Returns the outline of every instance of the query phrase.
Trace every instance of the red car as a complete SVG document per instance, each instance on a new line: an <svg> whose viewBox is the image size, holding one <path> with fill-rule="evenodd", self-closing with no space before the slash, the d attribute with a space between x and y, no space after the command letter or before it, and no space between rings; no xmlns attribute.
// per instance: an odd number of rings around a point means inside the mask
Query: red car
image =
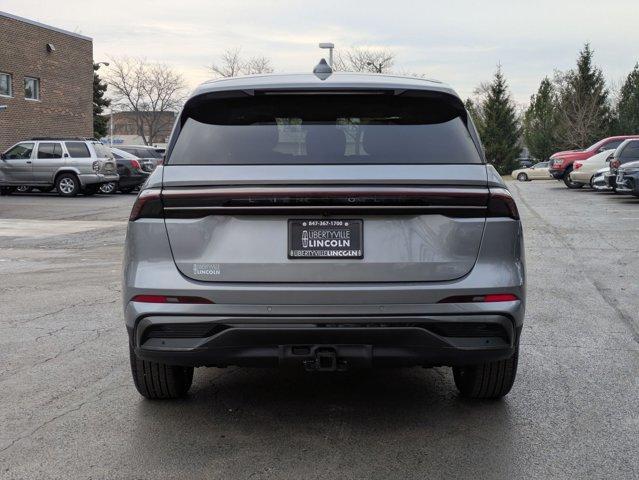
<svg viewBox="0 0 639 480"><path fill-rule="evenodd" d="M557 152L550 157L549 171L552 176L558 180L562 179L568 188L581 188L584 184L571 181L569 175L573 168L573 163L577 160L585 160L596 154L606 150L617 148L624 140L632 138L639 138L639 135L627 135L621 136L608 137L597 142L586 149L582 150L574 150Z"/></svg>

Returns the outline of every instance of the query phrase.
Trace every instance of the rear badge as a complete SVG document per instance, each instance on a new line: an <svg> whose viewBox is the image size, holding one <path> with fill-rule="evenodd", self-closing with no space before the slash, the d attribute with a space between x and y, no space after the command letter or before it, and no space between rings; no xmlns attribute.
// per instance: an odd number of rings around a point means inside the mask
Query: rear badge
<svg viewBox="0 0 639 480"><path fill-rule="evenodd" d="M205 264L201 264L193 264L193 274L203 276L215 276L220 275L221 271L219 264L213 264L209 263Z"/></svg>
<svg viewBox="0 0 639 480"><path fill-rule="evenodd" d="M306 258L325 259L332 258L359 259L363 258L363 221L359 219L338 220L322 219L293 219L288 222L288 259L295 259Z"/></svg>

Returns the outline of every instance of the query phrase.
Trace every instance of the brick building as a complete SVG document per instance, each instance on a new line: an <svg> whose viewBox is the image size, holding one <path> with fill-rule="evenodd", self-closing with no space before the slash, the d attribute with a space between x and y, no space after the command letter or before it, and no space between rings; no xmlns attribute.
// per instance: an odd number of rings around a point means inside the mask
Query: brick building
<svg viewBox="0 0 639 480"><path fill-rule="evenodd" d="M36 136L93 136L92 100L93 90L93 47L91 38L49 26L0 11L0 106L6 105L6 109L0 112L0 151L3 151L15 142Z"/></svg>

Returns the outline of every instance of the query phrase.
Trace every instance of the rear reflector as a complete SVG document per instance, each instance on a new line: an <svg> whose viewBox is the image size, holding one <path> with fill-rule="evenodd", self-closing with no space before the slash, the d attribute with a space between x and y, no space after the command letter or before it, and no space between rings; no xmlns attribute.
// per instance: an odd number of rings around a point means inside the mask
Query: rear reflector
<svg viewBox="0 0 639 480"><path fill-rule="evenodd" d="M181 304L212 304L215 303L207 299L201 297L185 296L175 296L153 295L138 295L134 297L133 296L132 301L146 303Z"/></svg>
<svg viewBox="0 0 639 480"><path fill-rule="evenodd" d="M487 294L485 295L477 295L457 296L449 297L439 301L438 303L476 303L499 302L506 302L519 300L517 296L513 294Z"/></svg>

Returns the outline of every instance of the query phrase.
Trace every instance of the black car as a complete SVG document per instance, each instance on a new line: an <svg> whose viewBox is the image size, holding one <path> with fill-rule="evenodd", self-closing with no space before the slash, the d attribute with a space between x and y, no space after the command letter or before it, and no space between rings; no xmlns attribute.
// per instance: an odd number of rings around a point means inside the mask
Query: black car
<svg viewBox="0 0 639 480"><path fill-rule="evenodd" d="M149 146L127 145L118 146L118 150L119 149L130 154L134 155L139 158L146 161L152 161L155 166L159 165L163 163L164 153L164 149L157 147Z"/></svg>
<svg viewBox="0 0 639 480"><path fill-rule="evenodd" d="M630 194L639 197L639 161L634 161L623 164L623 165L617 169L616 185L617 192Z"/></svg>
<svg viewBox="0 0 639 480"><path fill-rule="evenodd" d="M117 190L123 193L129 193L142 185L146 180L155 167L155 162L142 159L118 148L110 148L113 156L117 163L117 169L119 176L119 182L110 182L102 185L100 189L100 193L108 194L113 193Z"/></svg>
<svg viewBox="0 0 639 480"><path fill-rule="evenodd" d="M619 170L622 165L632 162L639 161L639 139L627 139L614 152L613 158L610 162L610 170L604 177L607 186L617 191L617 179Z"/></svg>

